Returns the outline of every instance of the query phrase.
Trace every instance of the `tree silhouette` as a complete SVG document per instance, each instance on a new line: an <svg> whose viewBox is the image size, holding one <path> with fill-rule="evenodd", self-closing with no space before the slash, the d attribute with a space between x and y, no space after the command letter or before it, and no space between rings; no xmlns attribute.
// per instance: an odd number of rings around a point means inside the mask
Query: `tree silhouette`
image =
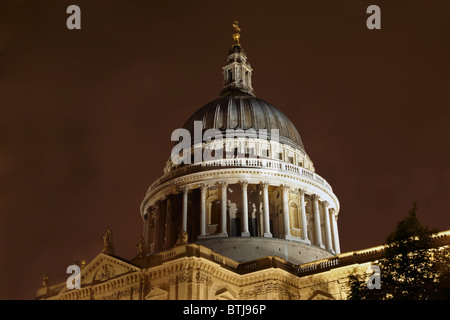
<svg viewBox="0 0 450 320"><path fill-rule="evenodd" d="M433 235L438 230L430 230L421 224L417 218L417 205L415 202L408 216L399 222L394 232L388 236L382 256L377 263L381 272L381 288L370 290L367 286L367 276L356 273L349 276L348 283L349 287L348 298L352 300L364 300L375 299L386 300L390 299L399 300L449 299L450 277L450 251L448 247L439 250L435 245Z"/></svg>

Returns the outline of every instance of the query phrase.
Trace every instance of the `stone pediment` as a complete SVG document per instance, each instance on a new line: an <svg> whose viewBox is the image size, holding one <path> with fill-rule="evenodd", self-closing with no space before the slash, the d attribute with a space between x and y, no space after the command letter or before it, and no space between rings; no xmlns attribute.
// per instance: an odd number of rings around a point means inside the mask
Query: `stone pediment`
<svg viewBox="0 0 450 320"><path fill-rule="evenodd" d="M215 295L215 299L218 300L236 300L236 293L232 290L231 290L226 287L223 288L218 290L217 290Z"/></svg>
<svg viewBox="0 0 450 320"><path fill-rule="evenodd" d="M82 283L88 284L102 282L123 275L127 273L136 272L141 270L139 267L135 266L128 262L116 257L100 253L97 257L92 260L81 272L81 279Z"/></svg>
<svg viewBox="0 0 450 320"><path fill-rule="evenodd" d="M149 294L144 298L147 300L167 300L169 295L168 292L158 287L155 288L149 292Z"/></svg>
<svg viewBox="0 0 450 320"><path fill-rule="evenodd" d="M122 259L102 253L100 253L88 264L81 271L81 287L98 284L120 276L129 273L140 271L141 269ZM62 293L68 291L67 286L60 292Z"/></svg>
<svg viewBox="0 0 450 320"><path fill-rule="evenodd" d="M313 292L313 293L308 300L334 300L333 296L329 293L321 290L317 290Z"/></svg>

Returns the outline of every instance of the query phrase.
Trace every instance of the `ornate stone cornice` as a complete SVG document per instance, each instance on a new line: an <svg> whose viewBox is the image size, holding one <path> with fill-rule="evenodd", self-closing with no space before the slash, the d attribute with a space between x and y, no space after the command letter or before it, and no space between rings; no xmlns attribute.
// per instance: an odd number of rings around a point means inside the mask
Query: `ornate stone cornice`
<svg viewBox="0 0 450 320"><path fill-rule="evenodd" d="M195 278L197 283L201 283L207 286L211 286L211 285L213 282L210 277L206 274L201 272L197 272Z"/></svg>

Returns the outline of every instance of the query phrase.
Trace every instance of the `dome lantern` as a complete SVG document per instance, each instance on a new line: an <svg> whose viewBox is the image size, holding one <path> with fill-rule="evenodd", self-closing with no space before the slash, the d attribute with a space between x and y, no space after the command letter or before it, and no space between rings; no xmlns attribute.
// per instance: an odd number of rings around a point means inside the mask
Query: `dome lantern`
<svg viewBox="0 0 450 320"><path fill-rule="evenodd" d="M238 25L238 20L233 23L235 31L233 35L233 45L228 53L228 57L227 64L223 67L224 83L223 87L220 93L221 96L234 95L247 95L254 96L254 91L252 87L251 77L253 69L247 61L247 57L240 43L240 32L241 30Z"/></svg>

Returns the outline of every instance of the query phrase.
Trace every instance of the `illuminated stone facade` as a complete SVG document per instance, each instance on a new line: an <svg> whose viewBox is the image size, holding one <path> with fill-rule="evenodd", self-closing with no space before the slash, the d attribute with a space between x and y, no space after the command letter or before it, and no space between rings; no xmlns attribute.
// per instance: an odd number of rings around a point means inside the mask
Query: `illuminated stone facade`
<svg viewBox="0 0 450 320"><path fill-rule="evenodd" d="M127 262L121 258L101 253L81 270L81 288L69 290L65 282L52 286L44 285L37 293L38 299L77 300L99 299L106 300L238 300L266 299L275 300L309 300L313 299L332 300L346 299L348 276L353 273L369 274L369 265L376 264L383 250L383 246L341 254L333 257L299 265L292 264L276 256L269 256L244 263L240 263L219 254L203 246L195 244L186 244L143 258ZM437 247L450 246L450 230L437 235Z"/></svg>

